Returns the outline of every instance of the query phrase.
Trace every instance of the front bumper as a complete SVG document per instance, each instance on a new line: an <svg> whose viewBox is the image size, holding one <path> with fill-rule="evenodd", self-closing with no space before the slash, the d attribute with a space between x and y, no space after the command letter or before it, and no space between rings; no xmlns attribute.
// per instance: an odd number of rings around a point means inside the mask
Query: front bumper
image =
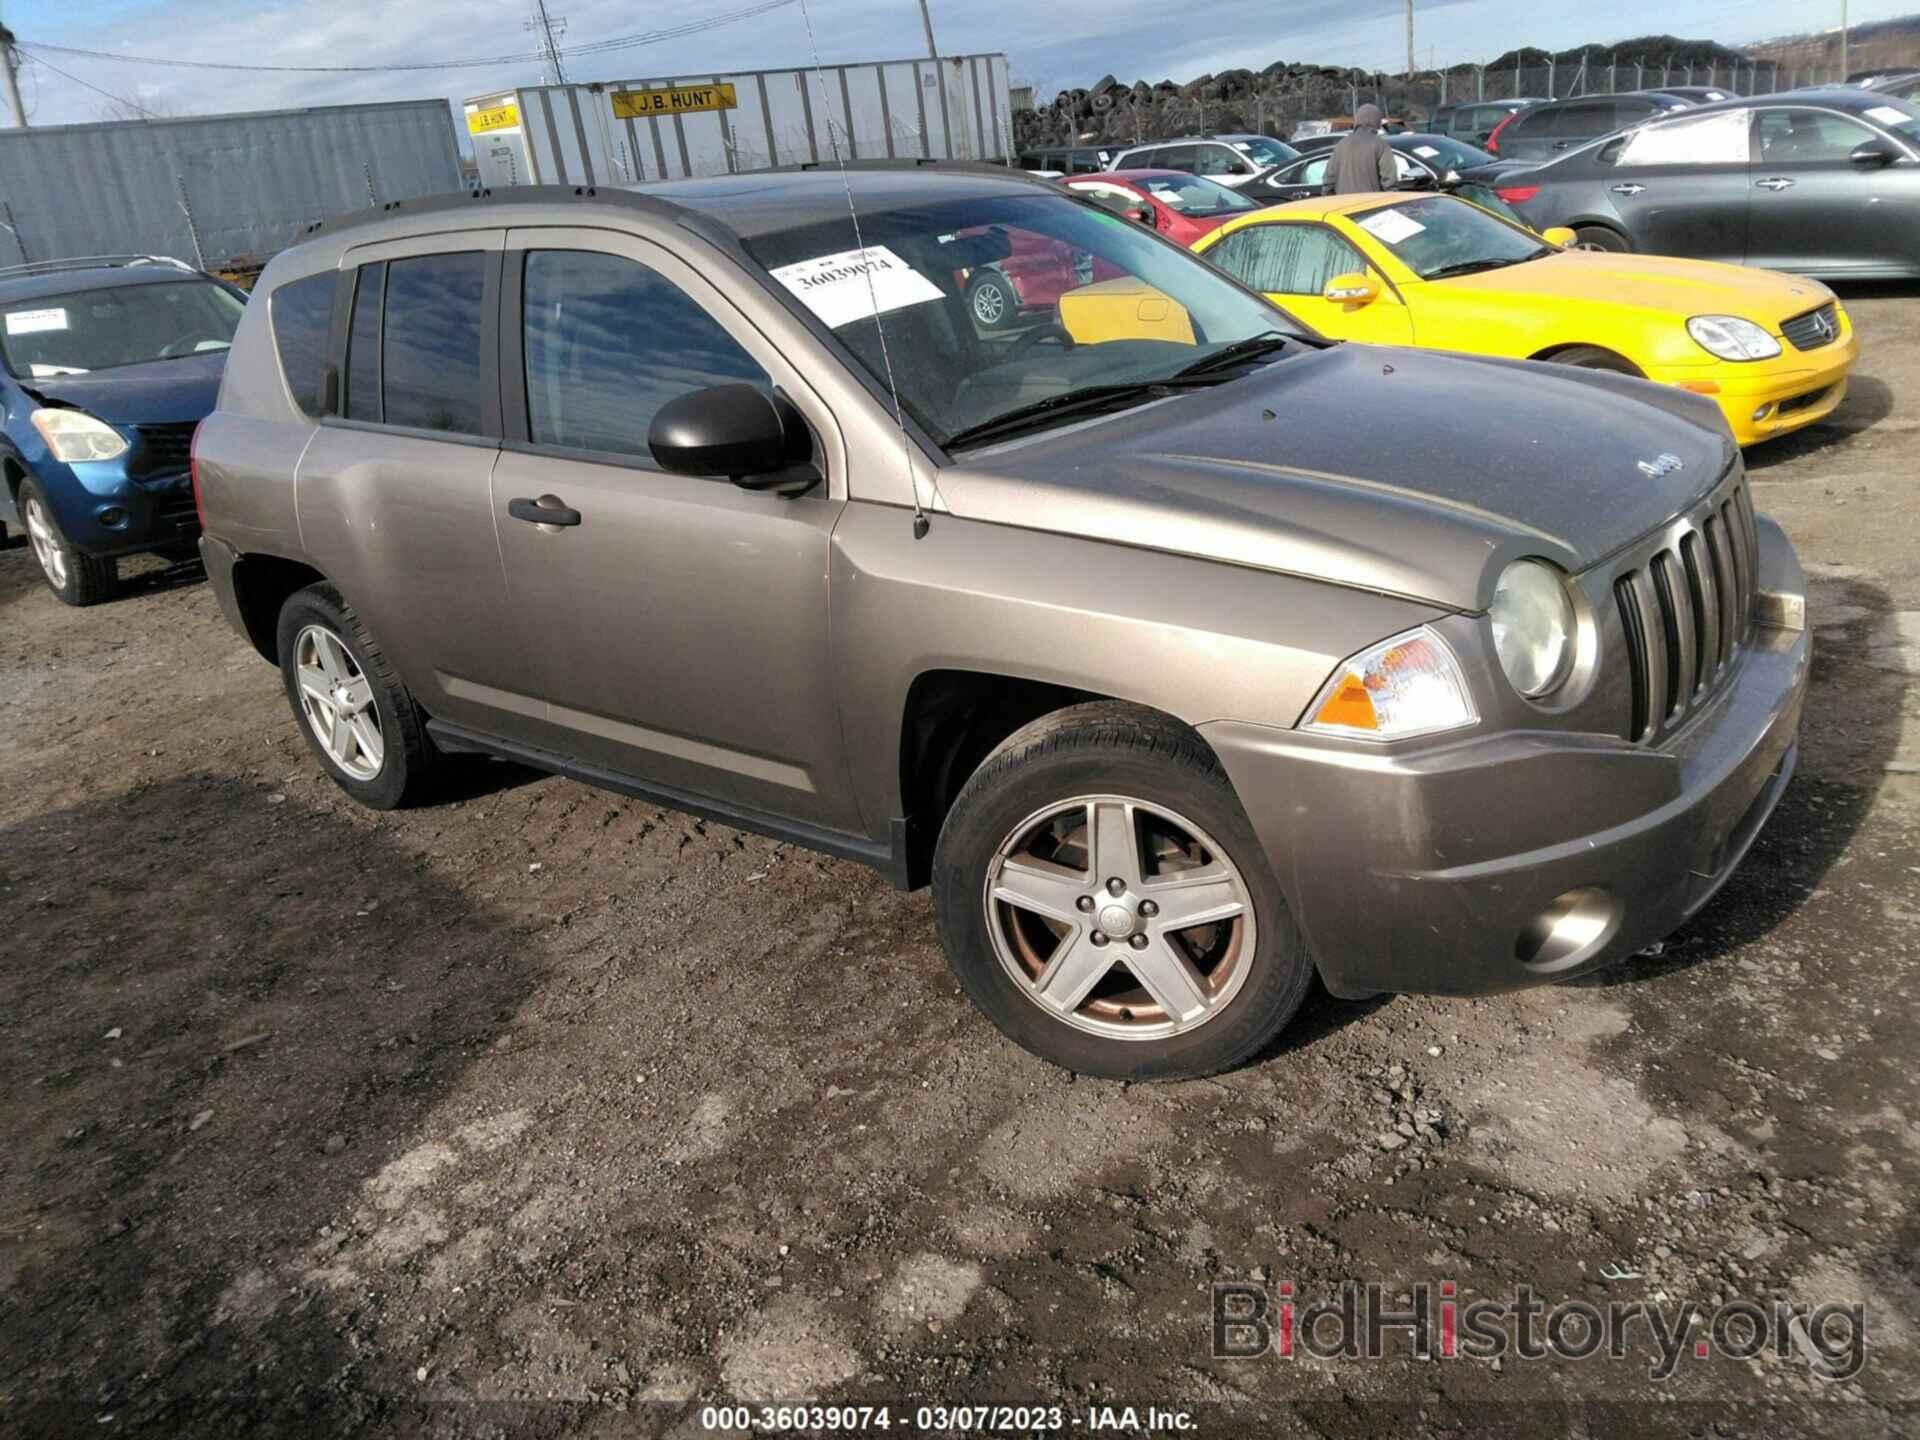
<svg viewBox="0 0 1920 1440"><path fill-rule="evenodd" d="M63 534L77 549L93 557L108 557L194 543L200 530L189 473L133 476L120 460L65 464L49 460L36 468Z"/></svg>
<svg viewBox="0 0 1920 1440"><path fill-rule="evenodd" d="M1849 373L1859 355L1858 340L1843 309L1837 310L1841 332L1833 342L1810 351L1801 351L1782 340L1783 353L1771 360L1747 363L1725 362L1706 367L1678 367L1649 371L1649 378L1673 385L1710 380L1719 390L1710 396L1720 407L1738 444L1747 446L1775 438L1815 423L1833 413L1845 397Z"/></svg>
<svg viewBox="0 0 1920 1440"><path fill-rule="evenodd" d="M1605 965L1668 934L1709 900L1740 860L1779 800L1793 769L1810 660L1800 568L1783 534L1762 525L1762 618L1722 687L1682 728L1658 745L1636 745L1612 736L1542 730L1500 732L1392 752L1337 751L1300 732L1226 721L1201 727L1234 783L1330 990L1349 997L1384 991L1476 994L1555 980Z"/></svg>

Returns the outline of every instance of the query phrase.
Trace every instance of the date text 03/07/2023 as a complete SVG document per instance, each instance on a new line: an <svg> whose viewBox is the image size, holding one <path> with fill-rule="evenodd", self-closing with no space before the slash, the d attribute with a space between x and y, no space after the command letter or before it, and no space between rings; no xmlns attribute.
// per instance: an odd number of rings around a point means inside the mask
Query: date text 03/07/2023
<svg viewBox="0 0 1920 1440"><path fill-rule="evenodd" d="M1075 1412L1059 1405L919 1405L912 1408L868 1405L741 1405L705 1405L700 1412L700 1425L705 1431L792 1431L855 1434L892 1431L896 1427L908 1432L1004 1434L1066 1433L1071 1431L1193 1433L1197 1424L1189 1411L1154 1406L1102 1405Z"/></svg>

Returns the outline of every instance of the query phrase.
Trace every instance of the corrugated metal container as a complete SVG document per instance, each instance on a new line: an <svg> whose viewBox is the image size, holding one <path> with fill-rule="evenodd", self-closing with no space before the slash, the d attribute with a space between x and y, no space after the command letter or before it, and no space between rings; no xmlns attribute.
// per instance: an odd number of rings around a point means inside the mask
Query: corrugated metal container
<svg viewBox="0 0 1920 1440"><path fill-rule="evenodd" d="M482 183L495 187L531 183L624 184L752 171L832 158L835 140L846 159L911 158L1007 160L1012 150L1008 63L1001 53L843 65L525 88L476 97L463 104Z"/></svg>
<svg viewBox="0 0 1920 1440"><path fill-rule="evenodd" d="M291 241L308 222L382 202L462 189L456 134L447 102L428 100L0 131L0 224L0 263L116 253L169 254L215 269L260 263Z"/></svg>

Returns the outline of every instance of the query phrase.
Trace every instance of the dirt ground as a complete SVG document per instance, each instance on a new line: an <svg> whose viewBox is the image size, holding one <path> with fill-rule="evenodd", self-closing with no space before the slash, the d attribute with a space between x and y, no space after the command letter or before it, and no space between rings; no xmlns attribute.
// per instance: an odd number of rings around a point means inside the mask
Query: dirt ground
<svg viewBox="0 0 1920 1440"><path fill-rule="evenodd" d="M1587 982L1474 1001L1315 998L1272 1054L1222 1079L1144 1088L1076 1080L1014 1050L961 999L940 958L925 894L899 895L866 870L502 764L476 766L445 805L385 817L353 809L306 753L274 673L225 628L197 571L148 570L131 596L91 612L56 605L19 546L0 552L0 1433L37 1434L701 1435L704 1402L806 1398L894 1406L894 1428L915 1434L913 1406L994 1400L1057 1403L1087 1432L1104 1405L1185 1406L1195 1435L1913 1433L1920 1424L1920 1096L1915 1079L1920 787L1920 291L1848 295L1866 350L1851 398L1830 424L1749 457L1758 504L1785 523L1812 577L1818 655L1799 774L1751 856L1717 901L1663 949ZM1455 1283L1462 1301L1530 1287L1550 1300L1859 1302L1866 1364L1853 1380L1821 1379L1798 1347L1748 1360L1688 1354L1661 1380L1642 1336L1623 1360L1413 1359L1403 1338L1381 1359L1210 1359L1210 1284L1233 1280L1325 1298L1344 1280Z"/></svg>

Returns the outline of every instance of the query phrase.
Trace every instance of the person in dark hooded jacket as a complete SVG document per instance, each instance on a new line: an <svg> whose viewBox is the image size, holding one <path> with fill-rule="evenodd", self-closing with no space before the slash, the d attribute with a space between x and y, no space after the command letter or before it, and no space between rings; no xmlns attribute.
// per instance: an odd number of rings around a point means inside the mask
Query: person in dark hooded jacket
<svg viewBox="0 0 1920 1440"><path fill-rule="evenodd" d="M1335 195L1390 190L1397 185L1398 171L1393 152L1380 133L1384 117L1379 106L1369 103L1360 106L1356 112L1352 129L1333 149L1327 171L1327 182L1330 193Z"/></svg>

